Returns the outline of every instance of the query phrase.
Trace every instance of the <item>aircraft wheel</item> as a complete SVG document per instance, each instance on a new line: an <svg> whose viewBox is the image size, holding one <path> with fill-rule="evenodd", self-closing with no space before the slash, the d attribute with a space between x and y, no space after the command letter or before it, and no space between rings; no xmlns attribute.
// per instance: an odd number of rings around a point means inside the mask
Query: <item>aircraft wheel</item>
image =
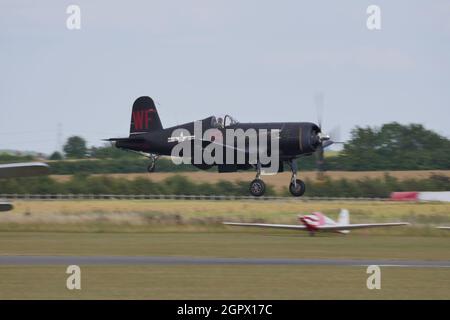
<svg viewBox="0 0 450 320"><path fill-rule="evenodd" d="M253 196L257 197L262 196L265 192L265 183L260 179L256 179L252 181L250 185L250 192Z"/></svg>
<svg viewBox="0 0 450 320"><path fill-rule="evenodd" d="M302 180L296 179L296 186L292 181L289 186L289 190L292 195L296 197L300 197L301 196L305 193L306 189L305 183Z"/></svg>

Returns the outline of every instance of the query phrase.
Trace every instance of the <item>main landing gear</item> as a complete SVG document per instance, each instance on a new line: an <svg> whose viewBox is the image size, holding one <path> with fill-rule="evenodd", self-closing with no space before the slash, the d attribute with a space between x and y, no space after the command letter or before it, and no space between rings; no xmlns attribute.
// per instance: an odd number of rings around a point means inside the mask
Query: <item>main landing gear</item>
<svg viewBox="0 0 450 320"><path fill-rule="evenodd" d="M293 160L289 161L289 165L291 168L292 175L291 177L291 181L289 185L289 190L292 195L296 197L300 197L301 196L305 193L306 189L305 183L301 180L297 178L297 163L294 158Z"/></svg>
<svg viewBox="0 0 450 320"><path fill-rule="evenodd" d="M296 197L300 197L305 193L306 189L305 183L301 180L297 178L297 162L293 159L288 162L292 172L291 180L289 186L289 190L292 195ZM250 184L250 192L253 196L258 197L263 196L265 192L266 187L264 181L260 179L261 171L261 166L259 162L256 167L257 172L256 177Z"/></svg>
<svg viewBox="0 0 450 320"><path fill-rule="evenodd" d="M266 187L264 182L261 178L260 180L261 170L261 165L259 162L256 167L257 169L257 171L256 178L251 182L250 187L250 192L253 196L258 197L262 196L265 192Z"/></svg>
<svg viewBox="0 0 450 320"><path fill-rule="evenodd" d="M159 155L151 154L147 157L151 160L151 161L148 167L147 166L147 171L150 173L155 171L156 162L159 157Z"/></svg>

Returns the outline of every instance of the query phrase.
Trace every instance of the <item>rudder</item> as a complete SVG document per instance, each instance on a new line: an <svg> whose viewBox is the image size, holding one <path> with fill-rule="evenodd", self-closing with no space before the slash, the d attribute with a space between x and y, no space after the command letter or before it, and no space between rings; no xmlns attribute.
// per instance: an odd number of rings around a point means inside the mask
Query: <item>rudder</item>
<svg viewBox="0 0 450 320"><path fill-rule="evenodd" d="M163 129L156 107L154 102L151 97L146 96L142 96L135 100L133 104L132 111L130 129L130 136L136 134L140 134L154 131L158 131Z"/></svg>
<svg viewBox="0 0 450 320"><path fill-rule="evenodd" d="M347 209L341 209L338 219L338 224L341 225L348 225L350 223L349 212Z"/></svg>

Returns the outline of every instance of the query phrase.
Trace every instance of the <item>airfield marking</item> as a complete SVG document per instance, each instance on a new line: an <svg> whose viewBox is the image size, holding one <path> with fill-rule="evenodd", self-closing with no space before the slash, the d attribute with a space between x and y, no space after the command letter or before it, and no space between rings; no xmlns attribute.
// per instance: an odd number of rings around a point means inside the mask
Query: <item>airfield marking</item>
<svg viewBox="0 0 450 320"><path fill-rule="evenodd" d="M156 264L187 265L311 265L334 266L364 266L375 265L387 267L439 267L446 268L450 267L450 261L433 261L411 260L388 260L344 259L294 259L272 258L231 258L197 257L178 257L144 256L0 256L0 265L69 265L73 264L80 265L151 265Z"/></svg>

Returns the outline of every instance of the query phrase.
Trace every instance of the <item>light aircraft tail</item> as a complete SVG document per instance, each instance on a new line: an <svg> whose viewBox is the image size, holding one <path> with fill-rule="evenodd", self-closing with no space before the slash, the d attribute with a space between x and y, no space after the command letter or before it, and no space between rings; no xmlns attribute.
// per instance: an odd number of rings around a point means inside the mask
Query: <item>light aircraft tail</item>
<svg viewBox="0 0 450 320"><path fill-rule="evenodd" d="M339 214L338 221L337 220L338 225L346 225L350 224L350 222L349 211L346 209L341 209L341 210Z"/></svg>
<svg viewBox="0 0 450 320"><path fill-rule="evenodd" d="M154 102L151 97L146 96L142 96L135 100L132 110L130 129L130 136L154 131L158 131L163 129L156 107Z"/></svg>

